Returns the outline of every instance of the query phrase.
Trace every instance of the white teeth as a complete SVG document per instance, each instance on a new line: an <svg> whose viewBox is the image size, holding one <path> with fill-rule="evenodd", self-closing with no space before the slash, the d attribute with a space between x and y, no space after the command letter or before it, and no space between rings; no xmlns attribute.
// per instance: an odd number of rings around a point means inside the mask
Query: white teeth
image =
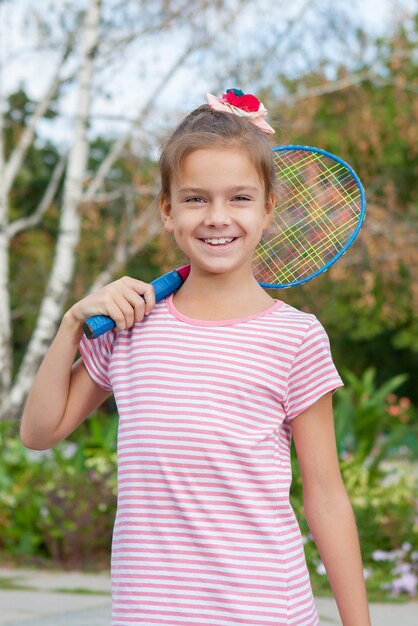
<svg viewBox="0 0 418 626"><path fill-rule="evenodd" d="M230 243L235 238L214 238L212 239L204 239L205 243L208 243L212 245L217 245L221 244Z"/></svg>

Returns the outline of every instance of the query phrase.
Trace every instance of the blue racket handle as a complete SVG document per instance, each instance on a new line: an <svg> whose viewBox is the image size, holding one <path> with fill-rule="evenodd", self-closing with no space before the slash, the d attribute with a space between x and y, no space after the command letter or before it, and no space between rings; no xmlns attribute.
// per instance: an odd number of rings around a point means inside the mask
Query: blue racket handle
<svg viewBox="0 0 418 626"><path fill-rule="evenodd" d="M177 270L173 270L159 277L150 283L154 287L156 302L160 301L178 289L182 285L190 270L190 266L185 266ZM98 315L88 318L83 324L83 330L88 339L96 338L105 333L115 328L116 324L110 317L102 315Z"/></svg>

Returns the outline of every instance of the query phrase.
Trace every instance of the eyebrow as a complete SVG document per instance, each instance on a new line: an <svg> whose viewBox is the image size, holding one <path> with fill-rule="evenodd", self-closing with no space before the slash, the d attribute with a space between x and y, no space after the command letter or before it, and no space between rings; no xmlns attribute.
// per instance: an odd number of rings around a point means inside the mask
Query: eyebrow
<svg viewBox="0 0 418 626"><path fill-rule="evenodd" d="M229 188L227 191L235 193L246 191L256 192L259 190L257 187L251 186L237 186L235 187ZM177 191L180 193L202 193L207 191L206 189L200 188L187 187L185 188L181 188Z"/></svg>

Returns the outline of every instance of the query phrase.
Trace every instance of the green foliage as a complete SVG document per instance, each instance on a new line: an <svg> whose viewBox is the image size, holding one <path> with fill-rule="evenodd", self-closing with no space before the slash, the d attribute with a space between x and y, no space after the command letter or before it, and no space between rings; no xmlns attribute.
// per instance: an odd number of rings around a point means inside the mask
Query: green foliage
<svg viewBox="0 0 418 626"><path fill-rule="evenodd" d="M0 459L0 547L16 555L27 555L36 554L43 543L41 530L33 522L39 517L43 499L33 487L42 471L41 464L33 465L28 459L24 447L16 437L9 437L10 426L5 423L0 423L0 441L2 452Z"/></svg>
<svg viewBox="0 0 418 626"><path fill-rule="evenodd" d="M26 349L50 272L54 251L52 246L58 230L59 215L58 204L63 190L59 187L55 199L45 216L41 228L23 231L12 240L10 250L10 273L13 278L10 285L10 299L14 324L13 347L15 368L17 368ZM34 214L48 185L51 175L60 157L58 148L48 141L43 141L36 135L35 140L29 148L19 171L8 199L9 207L9 218L11 222ZM19 140L36 105L29 97L23 88L19 88L16 92L12 93L7 100L8 108L5 113L5 147L7 157ZM48 111L46 117L52 117L54 112Z"/></svg>
<svg viewBox="0 0 418 626"><path fill-rule="evenodd" d="M302 143L320 146L343 157L358 171L366 187L369 206L364 230L349 254L320 278L295 290L286 290L285 299L294 306L315 312L329 331L335 361L341 369L347 386L335 395L335 427L341 470L356 516L370 594L388 590L402 567L417 567L408 544L417 545L416 462L418 453L416 412L399 412L402 398L391 398L396 390L418 401L416 374L418 363L418 334L416 262L417 190L415 182L417 163L416 55L417 19L400 26L389 38L368 42L369 55L360 55L357 67L340 66L336 72L339 80L351 75L359 80L343 90L327 90L331 83L323 67L285 83L289 94L324 87L325 96L298 99L287 112L282 105L278 114L287 126L285 143ZM89 566L98 559L107 560L116 505L116 440L117 418L98 413L87 420L67 441L44 453L26 451L7 422L0 425L0 548L13 556L44 557L66 565ZM155 172L155 163L126 151L107 177L103 190L117 199L83 206L83 230L71 300L82 298L99 271L112 259L120 228L128 228L133 216L149 205ZM18 236L12 243L11 260L15 363L17 367L28 342L51 266L57 231L62 190L60 189L41 226ZM10 198L11 220L31 214L39 202L59 155L57 146L37 140L28 152ZM330 593L326 578L321 572L319 555L303 515L302 484L294 448L292 452L293 482L291 500L306 540L305 549L315 589ZM163 236L127 266L124 272L149 280L176 264ZM6 113L6 156L18 140L35 105L22 88L10 96ZM89 172L95 172L112 143L108 138L98 137L90 147ZM378 561L376 549L397 556ZM371 78L360 79L367 70ZM132 190L142 189L132 198Z"/></svg>
<svg viewBox="0 0 418 626"><path fill-rule="evenodd" d="M11 219L22 217L34 211L42 196L50 178L51 173L59 158L59 151L50 141L42 141L37 137L35 142L29 147L23 164L21 168L9 199ZM36 107L36 103L30 99L25 90L21 87L7 98L7 110L5 116L5 122L6 130L5 134L6 154L7 157L18 141ZM45 117L53 117L53 112L49 111Z"/></svg>
<svg viewBox="0 0 418 626"><path fill-rule="evenodd" d="M357 373L379 362L378 382L405 371L410 374L403 391L418 402L418 389L413 376L418 366L418 290L416 272L418 201L416 184L418 123L416 100L416 62L417 16L401 22L389 37L375 39L361 31L352 33L352 44L357 51L348 62L337 65L330 57L296 78L282 75L272 82L281 85L287 94L298 96L288 109L282 102L276 112L273 104L278 98L266 89L262 98L273 103L269 107L272 118L282 119L285 127L285 143L301 143L320 146L342 156L358 171L365 186L368 201L367 218L358 241L330 271L308 284L285 292L285 299L295 306L315 312L329 331L336 363ZM82 234L77 253L75 278L66 306L83 297L98 275L114 257L116 244L121 231L129 232L138 217L155 196L157 168L151 153L138 155L129 146L107 175L99 201L83 204ZM12 241L10 260L14 363L16 372L28 344L38 313L54 255L62 193L61 188L40 226L19 235ZM42 196L54 167L60 156L58 147L37 136L26 157L10 197L11 220L32 214ZM170 248L166 236L152 242L120 270L119 275L126 273L148 280L176 265L177 256ZM22 87L9 96L6 112L6 155L10 155L36 105ZM109 151L115 137L99 136L91 140L86 186ZM136 248L138 232L127 237L126 249ZM347 87L341 88L332 82L346 80ZM54 102L46 117L55 116ZM305 89L308 97L299 96Z"/></svg>
<svg viewBox="0 0 418 626"><path fill-rule="evenodd" d="M399 375L392 378L379 387L376 384L376 368L369 368L360 377L349 371L344 371L343 375L346 385L337 392L335 399L335 430L338 449L340 454L344 451L353 453L359 463L363 462L371 453L376 444L378 435L383 433L390 432L384 444L380 445L379 452L373 460L372 468L377 468L378 464L386 455L388 450L399 444L405 438L405 429L403 423L394 424L394 420L388 411L388 396L401 386L408 376Z"/></svg>
<svg viewBox="0 0 418 626"><path fill-rule="evenodd" d="M116 439L117 417L97 414L83 425L84 437L78 436L79 442L66 441L45 452L28 451L23 446L10 425L4 422L0 424L0 443L3 451L0 460L0 548L17 557L44 557L62 565L76 567L93 567L107 563L110 549L111 537L116 508Z"/></svg>
<svg viewBox="0 0 418 626"><path fill-rule="evenodd" d="M86 204L81 207L83 213L82 234L77 253L75 277L66 307L85 296L98 274L112 261L115 251L115 246L121 231L129 232L142 209L147 208L155 192L156 163L147 158L137 156L127 148L122 156L114 163L103 185L103 200ZM39 307L47 285L53 261L58 232L63 189L61 180L55 197L39 225L21 232L12 239L10 249L10 275L14 277L10 285L10 299L12 308L14 373L18 370L39 313ZM47 188L53 171L61 155L58 147L36 135L33 143L28 150L9 197L9 218L11 222L32 215L38 206ZM22 86L9 96L5 113L6 123L6 156L16 146L36 106ZM88 170L86 174L86 186L90 177L95 173L113 145L113 138L97 137L90 142ZM154 250L134 260L136 275L150 280L159 274L159 268L150 258ZM128 235L126 243L127 248L135 244ZM56 115L52 109L45 114L47 118ZM120 275L133 270L122 267Z"/></svg>
<svg viewBox="0 0 418 626"><path fill-rule="evenodd" d="M399 397L393 393L404 383L405 376L399 375L379 385L376 381L376 369L370 368L359 377L347 370L343 375L345 386L337 391L334 402L334 421L341 474L355 514L361 548L369 598L378 600L392 593L398 595L408 593L408 581L418 577L418 552L412 548L418 545L418 483L417 426L411 419L413 408L407 398ZM298 519L305 544L305 553L314 589L317 593L332 594L317 547L304 516L303 499L303 486L295 449L292 444L292 472L291 503ZM382 558L381 551L388 552L387 558Z"/></svg>
<svg viewBox="0 0 418 626"><path fill-rule="evenodd" d="M417 403L418 388L414 374L418 366L418 284L416 272L418 241L418 198L416 181L418 128L416 46L418 38L418 18L416 14L399 22L388 36L377 39L367 33L359 32L358 49L354 32L351 46L359 52L337 67L330 60L327 71L321 65L285 85L291 94L306 93L306 97L296 97L289 107L270 108L272 114L284 119L287 143L298 143L318 146L339 155L350 163L358 173L364 185L368 204L365 223L357 241L347 254L327 273L300 287L286 291L285 298L292 305L315 313L327 329L337 365L352 370L358 374L368 367L379 365L377 379L381 382L406 371L410 378L404 383L403 392Z"/></svg>
<svg viewBox="0 0 418 626"><path fill-rule="evenodd" d="M403 595L407 593L406 589L400 589L401 573L406 572L414 576L418 575L418 553L412 548L418 544L417 502L415 498L418 491L418 475L416 463L401 461L386 462L378 481L371 477L369 468L355 459L341 461L342 476L351 502L356 520L368 593L370 600L380 600L390 595ZM330 594L331 592L318 550L304 516L302 499L293 497L292 504L305 540L305 552L314 590L318 593ZM381 556L382 551L387 553L386 559Z"/></svg>
<svg viewBox="0 0 418 626"><path fill-rule="evenodd" d="M112 529L116 511L116 445L118 416L98 412L85 421L66 441L45 452L27 451L18 438L15 427L4 423L0 425L0 445L3 451L0 460L0 549L14 558L36 559L43 558L62 566L85 567L108 565ZM405 398L394 396L404 377L398 377L377 385L375 370L369 370L359 377L350 372L344 372L346 387L339 390L335 397L335 417L341 473L356 517L370 599L382 599L395 593L402 597L410 593L407 580L418 574L417 552L410 546L418 545L417 503L418 483L415 425L410 418L413 410ZM304 517L302 483L296 456L293 447L291 503L298 519L305 544L305 552L315 593L332 594L317 548Z"/></svg>

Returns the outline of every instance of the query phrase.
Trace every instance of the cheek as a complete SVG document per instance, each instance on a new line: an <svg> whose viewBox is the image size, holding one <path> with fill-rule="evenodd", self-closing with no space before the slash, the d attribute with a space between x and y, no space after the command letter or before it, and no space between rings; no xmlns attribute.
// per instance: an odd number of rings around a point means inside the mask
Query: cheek
<svg viewBox="0 0 418 626"><path fill-rule="evenodd" d="M176 210L170 207L170 211L166 213L166 216L164 220L164 226L166 230L170 232L175 234L180 233L184 230L184 226L182 218Z"/></svg>
<svg viewBox="0 0 418 626"><path fill-rule="evenodd" d="M251 227L254 233L262 232L269 224L270 222L270 216L263 212L258 212L258 214L253 217L252 223L252 227Z"/></svg>
<svg viewBox="0 0 418 626"><path fill-rule="evenodd" d="M173 232L178 234L180 236L188 235L192 235L194 230L196 226L196 219L192 218L197 217L188 212L179 211L172 214L171 222L173 227Z"/></svg>
<svg viewBox="0 0 418 626"><path fill-rule="evenodd" d="M184 242L187 237L190 236L190 229L188 229L186 225L181 222L181 220L176 219L171 222L172 226L172 232L177 243L179 245Z"/></svg>

